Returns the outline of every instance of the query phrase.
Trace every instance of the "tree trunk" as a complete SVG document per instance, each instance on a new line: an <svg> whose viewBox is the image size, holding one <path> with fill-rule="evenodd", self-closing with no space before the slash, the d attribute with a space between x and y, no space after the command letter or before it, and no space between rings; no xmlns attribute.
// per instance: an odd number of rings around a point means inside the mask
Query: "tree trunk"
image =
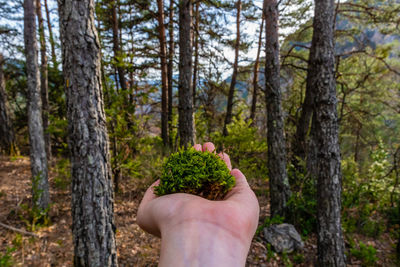
<svg viewBox="0 0 400 267"><path fill-rule="evenodd" d="M74 249L74 266L117 266L117 259L113 210L114 205L107 130L102 91L100 43L94 23L94 0L58 0L60 20L60 35L63 58L63 69L65 78L69 140L68 144L70 149L72 178L72 216L73 222L72 226Z"/></svg>
<svg viewBox="0 0 400 267"><path fill-rule="evenodd" d="M268 147L268 165L270 192L270 204L271 216L279 215L285 217L287 212L287 203L291 194L286 169L286 154L283 117L281 103L280 74L279 49L278 28L278 5L276 0L265 0L265 9L266 39L265 72L267 119L268 135L267 133Z"/></svg>
<svg viewBox="0 0 400 267"><path fill-rule="evenodd" d="M311 137L315 146L316 155L317 193L317 223L318 245L318 258L319 266L345 266L344 244L341 226L341 174L340 151L338 139L338 129L336 87L334 64L335 60L334 55L334 27L335 5L334 0L324 1L315 0L315 12L313 26L314 30L311 47L308 71L307 88L312 88L314 97L313 106L313 124Z"/></svg>
<svg viewBox="0 0 400 267"><path fill-rule="evenodd" d="M48 177L48 171L42 120L42 113L40 89L40 77L38 65L37 45L36 34L36 27L35 0L24 0L24 37L26 60L27 83L29 99L28 102L28 121L30 148L30 157L32 177L32 194L33 206L43 211L47 209L50 203Z"/></svg>
<svg viewBox="0 0 400 267"><path fill-rule="evenodd" d="M169 32L169 40L168 63L168 115L168 119L169 139L170 137L169 143L172 148L173 145L172 135L173 121L173 69L174 47L175 46L174 39L174 20L173 22L174 16L174 0L170 0L169 9L169 22L168 26Z"/></svg>
<svg viewBox="0 0 400 267"><path fill-rule="evenodd" d="M193 116L192 81L192 55L191 32L191 0L179 0L179 51L180 49L179 58L179 129L180 145L185 147L194 143L194 120Z"/></svg>
<svg viewBox="0 0 400 267"><path fill-rule="evenodd" d="M127 85L125 77L125 71L123 67L121 66L122 62L121 61L122 53L119 38L119 25L117 13L117 5L116 0L111 0L111 14L112 12L111 21L113 37L113 47L114 59L116 66L117 71L118 73L119 83L123 91L127 91Z"/></svg>
<svg viewBox="0 0 400 267"><path fill-rule="evenodd" d="M48 26L49 35L49 39L51 50L51 56L54 70L55 69L57 69L58 65L55 50L55 45L53 35L51 22L50 17L49 8L48 10L47 0L44 0L44 4L46 13L46 17Z"/></svg>
<svg viewBox="0 0 400 267"><path fill-rule="evenodd" d="M161 134L163 141L164 145L167 146L169 142L168 135L168 72L167 59L166 44L166 40L164 22L164 9L163 0L157 0L158 8L158 20L159 28L158 36L160 44L161 73L162 88L161 119Z"/></svg>
<svg viewBox="0 0 400 267"><path fill-rule="evenodd" d="M36 9L38 22L39 34L40 48L41 62L40 71L41 77L40 81L41 85L42 112L43 126L47 158L49 162L52 156L51 149L51 144L50 133L48 133L49 121L49 111L48 88L48 65L46 51L45 32L44 27L40 0L36 0Z"/></svg>
<svg viewBox="0 0 400 267"><path fill-rule="evenodd" d="M259 64L259 60L261 51L262 41L262 37L264 25L264 12L266 11L263 11L262 18L259 35L258 46L256 60L254 65L253 84L253 94L251 110L250 114L250 118L252 122L252 125L254 125L255 121L256 107L257 103L258 85L258 80Z"/></svg>
<svg viewBox="0 0 400 267"><path fill-rule="evenodd" d="M240 24L241 6L242 8L241 0L238 0L236 4L237 8L236 24L236 28L237 32L236 31L235 52L235 56L233 68L233 72L229 91L228 96L227 106L227 110L225 118L223 131L223 135L226 136L228 135L227 126L232 120L233 100L236 83L238 68L239 49L240 47Z"/></svg>
<svg viewBox="0 0 400 267"><path fill-rule="evenodd" d="M14 137L14 132L12 122L10 116L5 81L4 73L3 71L4 59L2 54L0 54L0 152L3 151L8 155L13 154L15 150Z"/></svg>
<svg viewBox="0 0 400 267"><path fill-rule="evenodd" d="M195 5L195 20L193 33L194 41L194 57L193 78L193 106L196 107L196 95L198 78L199 58L199 35L200 15L200 10L199 12L200 5L200 1L197 1Z"/></svg>

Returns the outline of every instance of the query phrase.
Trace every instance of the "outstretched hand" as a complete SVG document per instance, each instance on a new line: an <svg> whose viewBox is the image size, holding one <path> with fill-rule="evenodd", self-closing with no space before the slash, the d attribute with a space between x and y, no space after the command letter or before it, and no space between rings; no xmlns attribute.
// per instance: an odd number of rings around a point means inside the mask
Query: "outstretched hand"
<svg viewBox="0 0 400 267"><path fill-rule="evenodd" d="M244 266L252 238L256 230L259 216L259 206L256 196L250 188L244 175L237 169L232 169L228 154L223 153L218 154L225 162L236 180L236 185L222 201L211 201L198 196L182 193L171 194L159 197L154 194L154 188L160 181L155 182L146 192L139 207L137 218L139 226L147 232L162 238L160 266ZM200 151L216 151L213 143L206 143L202 146L197 143L194 148Z"/></svg>

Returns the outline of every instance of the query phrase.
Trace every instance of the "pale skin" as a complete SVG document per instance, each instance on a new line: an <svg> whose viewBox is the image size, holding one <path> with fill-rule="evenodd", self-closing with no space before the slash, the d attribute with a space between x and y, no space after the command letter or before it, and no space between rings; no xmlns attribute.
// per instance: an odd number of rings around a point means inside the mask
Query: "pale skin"
<svg viewBox="0 0 400 267"><path fill-rule="evenodd" d="M195 195L180 193L157 197L154 193L153 188L159 181L149 187L144 196L138 210L137 221L140 227L146 231L161 238L161 246L159 266L205 266L209 267L218 266L228 266L232 267L239 266L245 266L246 259L251 243L252 238L256 230L259 216L259 206L258 201L254 193L250 188L245 177L240 170L232 168L229 156L225 153L218 154L225 162L231 173L236 179L236 185L222 201L211 201ZM200 151L215 152L215 146L210 142L203 145L197 144L193 147Z"/></svg>

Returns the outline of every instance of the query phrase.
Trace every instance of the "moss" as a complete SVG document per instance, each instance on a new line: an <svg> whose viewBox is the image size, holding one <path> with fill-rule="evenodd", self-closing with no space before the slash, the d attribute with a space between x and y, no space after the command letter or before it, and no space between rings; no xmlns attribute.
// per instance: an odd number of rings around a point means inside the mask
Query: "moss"
<svg viewBox="0 0 400 267"><path fill-rule="evenodd" d="M235 179L231 174L224 161L222 160L216 155L214 153L197 151L193 147L186 150L181 150L170 155L163 165L163 171L159 185L155 187L155 194L159 196L175 193L187 193L201 196L210 200L218 200L223 199L226 194L232 189L235 184Z"/></svg>

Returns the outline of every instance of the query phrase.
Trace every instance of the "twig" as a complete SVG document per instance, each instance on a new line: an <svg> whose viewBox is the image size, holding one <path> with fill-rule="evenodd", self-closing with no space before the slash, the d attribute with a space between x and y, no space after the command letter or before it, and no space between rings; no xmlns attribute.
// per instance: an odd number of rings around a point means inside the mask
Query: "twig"
<svg viewBox="0 0 400 267"><path fill-rule="evenodd" d="M21 234L33 236L39 238L39 236L37 234L23 230L7 225L0 222L0 226L1 226L10 230L21 233Z"/></svg>

